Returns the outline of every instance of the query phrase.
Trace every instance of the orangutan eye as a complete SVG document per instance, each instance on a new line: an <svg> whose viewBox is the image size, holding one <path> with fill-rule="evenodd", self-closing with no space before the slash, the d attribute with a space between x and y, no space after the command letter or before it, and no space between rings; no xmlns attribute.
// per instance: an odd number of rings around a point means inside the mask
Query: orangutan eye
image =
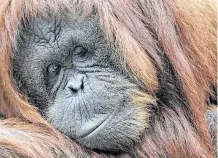
<svg viewBox="0 0 218 158"><path fill-rule="evenodd" d="M47 71L47 72L50 77L54 77L54 76L58 75L61 69L61 66L58 64L52 64L48 66Z"/></svg>
<svg viewBox="0 0 218 158"><path fill-rule="evenodd" d="M85 48L81 46L77 46L74 50L74 53L73 54L75 58L79 57L80 58L85 58L88 52L89 51Z"/></svg>

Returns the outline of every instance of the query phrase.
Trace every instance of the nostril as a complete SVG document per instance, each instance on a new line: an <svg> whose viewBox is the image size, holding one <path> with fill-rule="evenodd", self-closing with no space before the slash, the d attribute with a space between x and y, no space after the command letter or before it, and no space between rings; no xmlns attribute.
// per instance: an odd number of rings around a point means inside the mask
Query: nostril
<svg viewBox="0 0 218 158"><path fill-rule="evenodd" d="M71 87L67 87L69 88L71 92L76 93L78 92L78 89L75 89Z"/></svg>
<svg viewBox="0 0 218 158"><path fill-rule="evenodd" d="M81 79L81 89L84 89L84 84L85 76L82 76Z"/></svg>
<svg viewBox="0 0 218 158"><path fill-rule="evenodd" d="M68 85L68 89L72 92L75 93L78 92L81 88L82 90L83 84L82 82L78 83L79 82L72 82L74 81L70 82Z"/></svg>
<svg viewBox="0 0 218 158"><path fill-rule="evenodd" d="M76 93L80 90L83 89L84 89L84 85L85 75L79 75L74 77L68 82L67 87L71 92Z"/></svg>
<svg viewBox="0 0 218 158"><path fill-rule="evenodd" d="M81 88L83 91L84 87L84 81L82 81Z"/></svg>

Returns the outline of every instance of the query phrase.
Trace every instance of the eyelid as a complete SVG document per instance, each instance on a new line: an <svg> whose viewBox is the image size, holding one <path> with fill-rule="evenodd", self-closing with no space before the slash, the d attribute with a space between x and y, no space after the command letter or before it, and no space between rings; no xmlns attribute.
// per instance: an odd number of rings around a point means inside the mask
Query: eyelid
<svg viewBox="0 0 218 158"><path fill-rule="evenodd" d="M87 49L82 46L76 46L74 49L73 54L74 56L77 55L81 57L85 56L88 51Z"/></svg>
<svg viewBox="0 0 218 158"><path fill-rule="evenodd" d="M56 76L59 72L61 69L61 65L56 63L54 63L50 64L47 68L47 72L49 76Z"/></svg>
<svg viewBox="0 0 218 158"><path fill-rule="evenodd" d="M91 54L91 52L86 48L82 46L78 46L74 48L73 53L73 62L83 62L89 58Z"/></svg>

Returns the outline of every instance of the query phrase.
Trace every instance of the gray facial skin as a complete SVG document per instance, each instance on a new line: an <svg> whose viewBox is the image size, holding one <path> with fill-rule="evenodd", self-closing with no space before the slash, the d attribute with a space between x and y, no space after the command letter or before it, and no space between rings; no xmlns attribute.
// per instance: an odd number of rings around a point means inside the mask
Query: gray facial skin
<svg viewBox="0 0 218 158"><path fill-rule="evenodd" d="M21 35L18 40L18 50L14 58L14 76L16 84L22 93L29 97L30 101L37 106L46 119L56 128L85 147L99 150L117 152L127 150L132 147L134 143L143 131L142 124L138 118L137 112L134 106L131 102L133 91L137 90L137 86L131 82L128 76L120 69L121 67L112 56L115 51L115 47L106 43L103 34L98 25L97 18L93 17L78 21L72 19L64 15L63 18L58 20L53 18L38 18L20 29Z"/></svg>

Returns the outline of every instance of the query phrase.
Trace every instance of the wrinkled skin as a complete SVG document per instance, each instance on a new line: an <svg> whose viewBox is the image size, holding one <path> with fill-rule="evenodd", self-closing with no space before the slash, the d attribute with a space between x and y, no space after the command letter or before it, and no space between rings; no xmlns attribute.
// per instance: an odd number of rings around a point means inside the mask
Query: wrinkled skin
<svg viewBox="0 0 218 158"><path fill-rule="evenodd" d="M130 149L143 132L146 127L145 125L147 118L141 119L139 110L132 102L132 98L138 89L137 85L132 82L130 76L122 68L122 63L117 61L114 56L115 52L115 45L111 44L106 44L103 34L99 27L97 18L93 16L79 21L64 15L63 19L45 18L41 17L25 25L21 30L21 35L18 39L18 50L14 58L14 76L16 84L22 93L29 97L30 101L38 107L42 114L52 125L63 133L79 142L83 146L93 149L114 152L124 151ZM146 108L146 103L140 108ZM146 109L143 116L147 116Z"/></svg>

